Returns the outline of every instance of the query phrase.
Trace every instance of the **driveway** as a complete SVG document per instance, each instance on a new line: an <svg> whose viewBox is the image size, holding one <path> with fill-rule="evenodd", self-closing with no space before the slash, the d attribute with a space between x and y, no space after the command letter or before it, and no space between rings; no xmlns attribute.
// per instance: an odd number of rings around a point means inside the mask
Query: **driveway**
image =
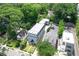
<svg viewBox="0 0 79 59"><path fill-rule="evenodd" d="M52 24L52 27L54 27L54 29L50 29L50 31L46 33L45 38L44 39L49 41L51 44L55 46L56 45L56 41L58 38L58 33L57 35L58 30L58 26L57 26L54 24Z"/></svg>

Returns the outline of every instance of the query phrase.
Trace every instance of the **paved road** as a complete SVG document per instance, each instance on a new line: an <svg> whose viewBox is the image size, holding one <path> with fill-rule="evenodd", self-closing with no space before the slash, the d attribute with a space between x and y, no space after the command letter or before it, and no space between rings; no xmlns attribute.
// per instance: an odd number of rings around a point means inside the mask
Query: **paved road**
<svg viewBox="0 0 79 59"><path fill-rule="evenodd" d="M45 40L47 40L48 38L48 40L51 44L55 46L56 44L55 45L57 38L58 40L58 33L57 35L58 29L58 28L55 24L51 25L55 28L53 29L51 29L47 34L46 32Z"/></svg>

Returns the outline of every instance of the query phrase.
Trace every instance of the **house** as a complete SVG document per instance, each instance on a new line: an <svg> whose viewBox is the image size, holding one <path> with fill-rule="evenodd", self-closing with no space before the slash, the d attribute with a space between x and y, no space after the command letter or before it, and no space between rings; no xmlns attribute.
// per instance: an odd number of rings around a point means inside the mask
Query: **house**
<svg viewBox="0 0 79 59"><path fill-rule="evenodd" d="M29 43L36 44L40 38L41 40L43 36L45 31L45 24L36 23L28 32L28 34L27 38L29 42Z"/></svg>
<svg viewBox="0 0 79 59"><path fill-rule="evenodd" d="M22 40L23 38L27 36L27 31L20 28L21 29L17 31L17 38L18 40Z"/></svg>
<svg viewBox="0 0 79 59"><path fill-rule="evenodd" d="M65 27L68 28L66 29L73 28L75 27L73 23L69 22L68 21L65 25Z"/></svg>
<svg viewBox="0 0 79 59"><path fill-rule="evenodd" d="M68 57L69 56L73 56L74 54L74 38L72 33L65 30L63 33L62 40L61 49L63 52L67 52Z"/></svg>
<svg viewBox="0 0 79 59"><path fill-rule="evenodd" d="M39 23L47 25L49 25L50 21L49 23L49 19L42 19Z"/></svg>

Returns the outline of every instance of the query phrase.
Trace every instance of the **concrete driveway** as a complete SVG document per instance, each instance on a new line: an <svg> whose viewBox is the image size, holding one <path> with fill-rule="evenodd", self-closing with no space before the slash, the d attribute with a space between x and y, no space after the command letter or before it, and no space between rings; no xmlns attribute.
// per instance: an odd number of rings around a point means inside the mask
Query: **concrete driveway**
<svg viewBox="0 0 79 59"><path fill-rule="evenodd" d="M51 28L49 32L47 32L44 39L49 41L51 44L55 46L56 45L56 41L58 38L58 33L57 35L58 30L58 26L57 26L54 24L52 24L52 28L53 26L54 28L55 29Z"/></svg>

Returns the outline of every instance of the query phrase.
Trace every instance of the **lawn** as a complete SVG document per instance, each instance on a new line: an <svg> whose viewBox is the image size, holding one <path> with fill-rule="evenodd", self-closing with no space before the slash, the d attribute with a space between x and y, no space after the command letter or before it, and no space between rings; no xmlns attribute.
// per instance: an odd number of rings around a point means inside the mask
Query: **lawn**
<svg viewBox="0 0 79 59"><path fill-rule="evenodd" d="M16 40L9 40L6 42L7 46L11 47L16 48L20 46L20 41Z"/></svg>
<svg viewBox="0 0 79 59"><path fill-rule="evenodd" d="M17 48L20 47L20 43L22 43L22 41L20 40L12 40L14 39L7 40L4 38L0 37L0 44L5 44L9 47ZM25 42L24 40L23 44L27 43Z"/></svg>
<svg viewBox="0 0 79 59"><path fill-rule="evenodd" d="M1 44L5 44L9 47L16 48L20 47L20 45L21 41L19 40L6 40L2 38L0 38L0 42ZM30 45L27 43L25 48L23 49L22 50L29 53L33 53L34 52L36 47L32 45Z"/></svg>
<svg viewBox="0 0 79 59"><path fill-rule="evenodd" d="M23 50L29 53L33 53L34 52L36 47L32 45L27 44L26 48Z"/></svg>

